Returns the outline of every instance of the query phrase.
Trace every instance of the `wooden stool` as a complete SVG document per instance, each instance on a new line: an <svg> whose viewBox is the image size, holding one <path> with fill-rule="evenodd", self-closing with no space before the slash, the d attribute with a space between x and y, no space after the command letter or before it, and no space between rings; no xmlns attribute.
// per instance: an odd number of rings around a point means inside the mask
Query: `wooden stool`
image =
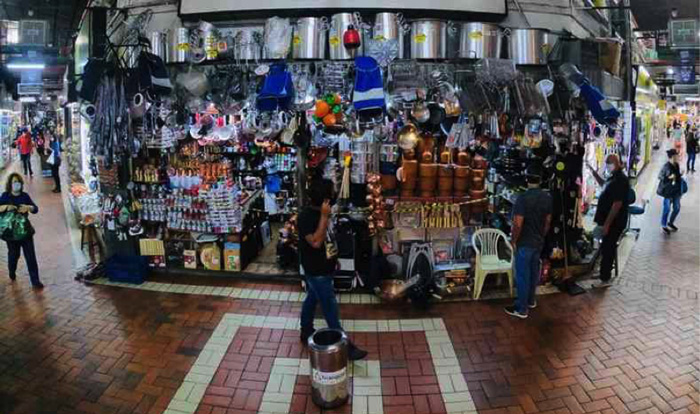
<svg viewBox="0 0 700 414"><path fill-rule="evenodd" d="M102 246L100 242L98 237L97 230L94 224L86 224L80 223L81 233L81 251L87 245L90 258L91 262L96 263L95 256L95 247L97 247L100 255L100 259L104 258L103 257L103 253Z"/></svg>

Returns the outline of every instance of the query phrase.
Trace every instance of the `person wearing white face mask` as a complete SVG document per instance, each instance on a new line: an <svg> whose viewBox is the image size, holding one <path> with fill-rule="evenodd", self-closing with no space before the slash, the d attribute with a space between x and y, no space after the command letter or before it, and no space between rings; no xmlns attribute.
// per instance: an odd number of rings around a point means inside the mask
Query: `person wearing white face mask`
<svg viewBox="0 0 700 414"><path fill-rule="evenodd" d="M21 251L24 252L25 259L29 273L32 286L36 289L41 289L44 287L39 278L39 273L32 233L22 240L17 240L7 241L9 276L13 282L16 278L16 271ZM27 193L23 191L24 182L20 174L15 173L11 173L7 180L5 191L0 197L0 215L14 210L21 214L27 215L30 213L35 214L38 212L38 208Z"/></svg>
<svg viewBox="0 0 700 414"><path fill-rule="evenodd" d="M619 157L612 153L606 159L606 170L608 174L607 179L603 179L592 166L588 166L597 182L603 189L600 195L594 220L602 237L600 249L601 258L600 271L600 282L592 287L607 287L611 285L610 281L614 262L617 254L617 244L627 224L629 204L630 185L627 177L624 173Z"/></svg>

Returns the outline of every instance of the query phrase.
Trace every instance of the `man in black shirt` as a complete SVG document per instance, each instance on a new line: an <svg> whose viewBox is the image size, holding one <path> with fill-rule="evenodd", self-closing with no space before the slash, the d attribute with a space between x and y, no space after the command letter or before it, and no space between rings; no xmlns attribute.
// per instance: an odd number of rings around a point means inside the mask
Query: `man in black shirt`
<svg viewBox="0 0 700 414"><path fill-rule="evenodd" d="M551 222L553 208L552 203L552 196L540 189L541 173L540 168L530 167L526 173L526 178L528 185L528 190L519 196L514 206L511 242L515 251L515 273L517 292L517 299L514 306L505 307L505 312L512 316L524 319L528 317L528 310L536 307L535 291L538 284L540 273L540 257Z"/></svg>
<svg viewBox="0 0 700 414"><path fill-rule="evenodd" d="M628 178L623 171L623 167L617 154L610 154L606 159L606 169L611 175L604 181L593 167L588 166L599 185L603 186L603 190L600 195L594 221L599 226L602 237L600 248L601 259L600 270L600 282L592 287L609 287L613 266L617 252L617 244L626 227L628 218L630 186Z"/></svg>
<svg viewBox="0 0 700 414"><path fill-rule="evenodd" d="M314 332L313 323L316 306L319 302L329 328L342 330L339 318L339 310L335 295L333 284L333 275L337 267L337 249L329 225L331 210L334 197L333 183L329 180L318 179L311 182L308 190L309 205L302 210L298 218L300 260L306 279L307 295L302 307L301 318L301 341L306 344L309 338ZM349 345L348 354L350 360L359 360L366 356L368 352L356 347L351 341Z"/></svg>

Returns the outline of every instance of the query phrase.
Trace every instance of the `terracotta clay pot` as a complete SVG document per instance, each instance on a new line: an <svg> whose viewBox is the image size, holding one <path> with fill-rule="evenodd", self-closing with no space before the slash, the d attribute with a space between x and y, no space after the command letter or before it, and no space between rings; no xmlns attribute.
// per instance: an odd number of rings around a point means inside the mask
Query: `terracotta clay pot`
<svg viewBox="0 0 700 414"><path fill-rule="evenodd" d="M401 197L405 198L414 196L414 190L412 189L407 189L402 187L400 194Z"/></svg>
<svg viewBox="0 0 700 414"><path fill-rule="evenodd" d="M448 164L450 161L451 155L449 151L450 150L446 150L440 153L440 163L443 164Z"/></svg>
<svg viewBox="0 0 700 414"><path fill-rule="evenodd" d="M396 189L397 185L397 178L395 174L383 174L381 177L381 185L384 190L392 190Z"/></svg>
<svg viewBox="0 0 700 414"><path fill-rule="evenodd" d="M457 164L461 166L467 166L470 164L471 158L470 154L468 152L464 151L460 151L457 156Z"/></svg>
<svg viewBox="0 0 700 414"><path fill-rule="evenodd" d="M487 170L481 169L472 169L472 177L476 178L480 178L482 179L485 177L486 171Z"/></svg>
<svg viewBox="0 0 700 414"><path fill-rule="evenodd" d="M482 157L477 155L472 161L472 168L477 169L486 169L488 168L488 164L487 160Z"/></svg>
<svg viewBox="0 0 700 414"><path fill-rule="evenodd" d="M468 204L469 210L471 214L476 214L485 212L488 204L488 200L484 200L478 203ZM473 190L473 189L469 191L469 196L470 200L477 200L482 199L486 197L486 190Z"/></svg>
<svg viewBox="0 0 700 414"><path fill-rule="evenodd" d="M404 160L402 164L403 170L403 176L406 181L413 179L414 181L418 174L418 162L415 160Z"/></svg>
<svg viewBox="0 0 700 414"><path fill-rule="evenodd" d="M484 189L484 178L474 177L472 179L471 185L471 189L477 191L483 191Z"/></svg>
<svg viewBox="0 0 700 414"><path fill-rule="evenodd" d="M404 160L414 160L415 158L415 150L411 149L409 150L404 150L403 152L403 156Z"/></svg>
<svg viewBox="0 0 700 414"><path fill-rule="evenodd" d="M469 167L463 166L457 166L454 171L455 177L464 178L470 178L472 175L472 171Z"/></svg>
<svg viewBox="0 0 700 414"><path fill-rule="evenodd" d="M450 166L442 165L441 164L438 168L438 174L437 172L438 177L453 177L454 175L454 168Z"/></svg>
<svg viewBox="0 0 700 414"><path fill-rule="evenodd" d="M438 168L438 164L430 163L421 163L419 166L419 175L421 178L428 177L436 177L437 175Z"/></svg>

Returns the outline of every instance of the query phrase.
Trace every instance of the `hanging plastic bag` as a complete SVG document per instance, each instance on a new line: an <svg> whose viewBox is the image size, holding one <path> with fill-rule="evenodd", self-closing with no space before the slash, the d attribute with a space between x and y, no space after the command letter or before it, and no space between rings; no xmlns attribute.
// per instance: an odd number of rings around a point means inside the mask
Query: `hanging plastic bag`
<svg viewBox="0 0 700 414"><path fill-rule="evenodd" d="M283 59L288 55L290 47L292 34L292 27L289 19L276 17L268 18L265 25L265 47L267 51L267 57L271 59Z"/></svg>

